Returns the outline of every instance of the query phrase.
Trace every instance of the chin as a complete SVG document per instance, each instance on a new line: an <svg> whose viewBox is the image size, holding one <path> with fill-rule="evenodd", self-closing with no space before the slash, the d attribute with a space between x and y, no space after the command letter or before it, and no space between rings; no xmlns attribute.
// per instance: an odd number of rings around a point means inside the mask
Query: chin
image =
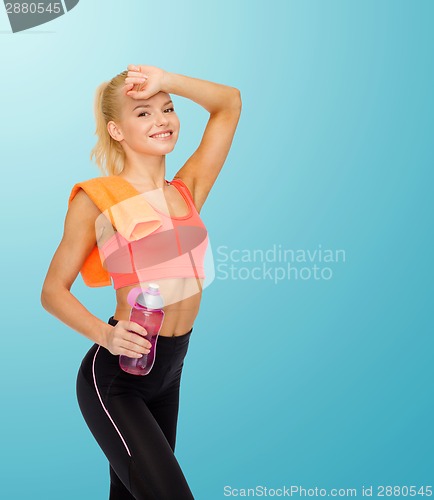
<svg viewBox="0 0 434 500"><path fill-rule="evenodd" d="M153 151L155 151L157 155L158 154L167 154L173 151L175 147L176 143L177 142L174 142L170 144L160 144L159 147L153 148Z"/></svg>
<svg viewBox="0 0 434 500"><path fill-rule="evenodd" d="M132 149L136 154L152 156L160 156L168 154L174 150L176 143L171 144L160 144L153 147L143 147L143 145L137 147Z"/></svg>
<svg viewBox="0 0 434 500"><path fill-rule="evenodd" d="M153 150L144 150L140 152L144 154L151 156L164 156L171 153L174 149L174 145L170 146L172 147L156 148L151 149Z"/></svg>

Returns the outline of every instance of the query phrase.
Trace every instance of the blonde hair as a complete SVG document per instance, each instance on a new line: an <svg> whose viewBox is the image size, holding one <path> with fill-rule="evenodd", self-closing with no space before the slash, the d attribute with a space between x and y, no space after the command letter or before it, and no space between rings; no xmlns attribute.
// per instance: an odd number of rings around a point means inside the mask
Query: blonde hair
<svg viewBox="0 0 434 500"><path fill-rule="evenodd" d="M120 143L112 138L107 129L108 122L119 120L121 113L121 99L120 92L128 72L124 71L107 82L104 82L98 86L95 94L94 109L96 124L95 136L97 134L98 139L90 154L90 159L95 161L98 167L104 175L117 175L124 169L125 153Z"/></svg>

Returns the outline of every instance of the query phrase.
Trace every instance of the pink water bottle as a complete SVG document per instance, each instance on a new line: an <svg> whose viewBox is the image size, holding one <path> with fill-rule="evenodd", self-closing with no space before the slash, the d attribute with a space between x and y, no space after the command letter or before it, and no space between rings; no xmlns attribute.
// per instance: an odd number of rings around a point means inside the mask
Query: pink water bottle
<svg viewBox="0 0 434 500"><path fill-rule="evenodd" d="M133 358L123 355L119 355L119 363L121 368L126 372L136 375L147 375L151 370L155 360L157 340L164 319L163 300L159 290L159 285L154 283L149 283L148 287L143 293L141 287L133 288L129 293L127 299L132 308L129 320L137 323L146 329L147 333L145 337L151 344L150 353L144 354L139 358Z"/></svg>

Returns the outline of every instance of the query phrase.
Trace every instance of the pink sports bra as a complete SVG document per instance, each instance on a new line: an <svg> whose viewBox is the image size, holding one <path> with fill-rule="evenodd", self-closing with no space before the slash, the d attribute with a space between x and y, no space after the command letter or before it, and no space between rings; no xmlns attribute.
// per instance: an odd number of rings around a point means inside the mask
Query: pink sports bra
<svg viewBox="0 0 434 500"><path fill-rule="evenodd" d="M195 207L191 193L182 180L174 178L169 184L175 186L187 204L189 211L184 217L172 217L160 211L147 201L157 214L161 222L156 229L152 230L145 236L135 240L124 238L119 231L115 231L103 244L99 244L99 254L104 267L111 276L115 290L131 285L166 278L205 278L205 268L204 263L205 255L208 244L208 233ZM140 199L140 193L136 193ZM120 178L123 182L127 181Z"/></svg>

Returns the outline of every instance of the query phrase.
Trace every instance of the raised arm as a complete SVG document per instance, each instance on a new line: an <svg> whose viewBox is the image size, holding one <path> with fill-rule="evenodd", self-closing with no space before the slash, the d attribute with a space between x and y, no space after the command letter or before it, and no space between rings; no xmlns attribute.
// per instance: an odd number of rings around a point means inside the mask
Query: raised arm
<svg viewBox="0 0 434 500"><path fill-rule="evenodd" d="M128 75L126 79L126 94L136 99L146 99L160 91L171 93L190 99L205 108L210 114L201 142L196 150L174 177L182 179L192 192L196 207L199 211L204 203L222 168L229 152L238 123L242 107L240 91L236 88L208 81L172 73L150 66L138 66L130 65ZM137 90L133 90L133 84L140 84ZM142 80L144 74L146 79Z"/></svg>

